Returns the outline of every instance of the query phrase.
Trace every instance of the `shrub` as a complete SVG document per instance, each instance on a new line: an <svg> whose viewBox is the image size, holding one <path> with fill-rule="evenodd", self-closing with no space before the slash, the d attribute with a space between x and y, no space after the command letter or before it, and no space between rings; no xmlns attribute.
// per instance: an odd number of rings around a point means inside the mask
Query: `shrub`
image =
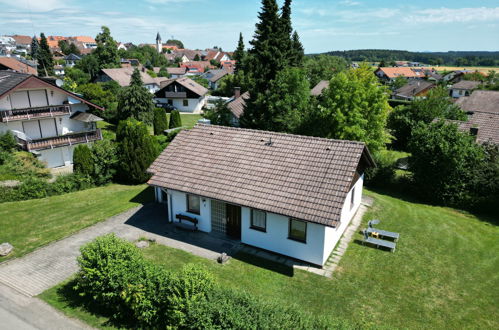
<svg viewBox="0 0 499 330"><path fill-rule="evenodd" d="M117 150L116 144L109 140L102 140L94 143L92 147L92 152L93 164L94 165L92 177L97 185L103 185L108 183L112 180L116 173L116 169L118 161Z"/></svg>
<svg viewBox="0 0 499 330"><path fill-rule="evenodd" d="M373 153L373 157L376 164L376 168L370 168L366 170L366 184L373 186L384 186L393 182L395 178L395 169L398 159L397 155L386 150Z"/></svg>
<svg viewBox="0 0 499 330"><path fill-rule="evenodd" d="M75 147L73 155L73 166L74 172L79 174L91 176L94 171L94 165L92 156L92 152L86 144L82 144Z"/></svg>
<svg viewBox="0 0 499 330"><path fill-rule="evenodd" d="M150 328L233 329L267 329L271 328L284 329L297 329L353 328L350 324L324 317L318 317L301 311L293 305L285 306L276 301L269 301L235 290L229 290L216 286L212 275L194 265L186 265L179 273L172 273L147 261L133 244L118 238L113 233L98 238L80 249L81 255L77 258L81 269L77 275L75 289L95 305L111 315L120 327L137 328Z"/></svg>
<svg viewBox="0 0 499 330"><path fill-rule="evenodd" d="M134 184L143 183L149 179L150 175L146 171L158 154L158 150L157 143L153 136L149 135L148 127L144 124L134 119L129 119L121 122L118 126L116 139L118 143L119 166L121 179Z"/></svg>
<svg viewBox="0 0 499 330"><path fill-rule="evenodd" d="M9 151L15 148L16 148L17 144L16 140L14 136L11 131L8 131L4 133L0 133L0 151Z"/></svg>
<svg viewBox="0 0 499 330"><path fill-rule="evenodd" d="M83 190L93 187L93 180L88 176L77 173L71 173L73 174L62 175L58 176L54 182L47 186L48 191L47 195L49 196L56 195Z"/></svg>
<svg viewBox="0 0 499 330"><path fill-rule="evenodd" d="M40 161L31 153L22 151L12 153L12 157L5 158L5 165L9 171L17 174L18 176L23 177L32 176L40 178L46 178L51 177L50 170L46 168L45 164Z"/></svg>
<svg viewBox="0 0 499 330"><path fill-rule="evenodd" d="M178 110L173 110L170 115L170 119L169 126L170 129L180 127L182 126L181 118L180 113Z"/></svg>
<svg viewBox="0 0 499 330"><path fill-rule="evenodd" d="M409 144L409 150L412 154L409 159L409 163L413 176L414 182L420 196L427 200L453 206L470 206L475 200L472 195L474 168L486 158L483 150L470 135L460 132L455 124L447 124L441 121L428 125L421 123L415 127Z"/></svg>
<svg viewBox="0 0 499 330"><path fill-rule="evenodd" d="M154 131L154 135L162 135L167 128L168 130L168 122L165 110L161 108L155 108L154 111L154 117L153 121Z"/></svg>

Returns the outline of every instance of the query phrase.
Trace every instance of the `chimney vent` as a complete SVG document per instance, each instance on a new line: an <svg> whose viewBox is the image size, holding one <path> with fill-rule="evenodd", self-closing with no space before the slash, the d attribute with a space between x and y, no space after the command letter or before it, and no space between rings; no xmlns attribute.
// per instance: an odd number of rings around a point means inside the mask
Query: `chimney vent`
<svg viewBox="0 0 499 330"><path fill-rule="evenodd" d="M240 97L241 95L241 87L234 87L234 98L236 99Z"/></svg>

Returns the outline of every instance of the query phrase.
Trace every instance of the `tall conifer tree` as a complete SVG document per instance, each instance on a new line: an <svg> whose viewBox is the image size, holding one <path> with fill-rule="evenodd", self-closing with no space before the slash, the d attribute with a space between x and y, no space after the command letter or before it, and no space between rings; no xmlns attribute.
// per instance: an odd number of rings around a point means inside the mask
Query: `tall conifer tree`
<svg viewBox="0 0 499 330"><path fill-rule="evenodd" d="M242 33L240 33L238 44L238 45L233 55L234 60L236 61L236 65L235 72L236 73L239 71L245 71L244 65L245 57L246 59L246 54L244 42Z"/></svg>
<svg viewBox="0 0 499 330"><path fill-rule="evenodd" d="M37 52L36 58L38 63L37 66L39 76L54 76L54 67L52 55L46 38L43 32L40 35L40 46Z"/></svg>

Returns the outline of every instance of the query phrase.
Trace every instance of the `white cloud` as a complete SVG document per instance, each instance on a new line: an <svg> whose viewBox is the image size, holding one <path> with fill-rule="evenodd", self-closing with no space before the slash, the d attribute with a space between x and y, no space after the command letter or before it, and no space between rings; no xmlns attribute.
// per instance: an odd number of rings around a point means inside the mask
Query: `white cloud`
<svg viewBox="0 0 499 330"><path fill-rule="evenodd" d="M344 1L340 1L340 4L347 6L356 6L361 4L360 2L351 0L342 0Z"/></svg>
<svg viewBox="0 0 499 330"><path fill-rule="evenodd" d="M41 12L53 10L68 7L68 1L60 0L13 0L15 1L9 0L0 0L0 4L26 11L24 12L26 13L31 11L36 12Z"/></svg>
<svg viewBox="0 0 499 330"><path fill-rule="evenodd" d="M403 19L405 22L412 23L455 23L474 22L495 21L499 21L499 7L494 8L478 7L476 8L461 8L455 9L449 8L427 9L416 11Z"/></svg>

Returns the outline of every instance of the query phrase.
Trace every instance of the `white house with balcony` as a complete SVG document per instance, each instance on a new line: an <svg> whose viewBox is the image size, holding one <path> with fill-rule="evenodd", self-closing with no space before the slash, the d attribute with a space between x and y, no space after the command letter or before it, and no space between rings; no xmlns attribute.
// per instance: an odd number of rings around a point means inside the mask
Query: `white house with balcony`
<svg viewBox="0 0 499 330"><path fill-rule="evenodd" d="M202 109L206 104L207 100L206 95L209 90L187 77L182 77L180 78L172 79L162 82L159 90L155 92L155 100L157 104L168 104L181 112L200 113Z"/></svg>
<svg viewBox="0 0 499 330"><path fill-rule="evenodd" d="M74 147L79 144L90 143L102 139L101 132L96 126L96 122L103 119L88 112L89 107L103 111L104 109L76 95L57 86L50 81L32 75L8 71L0 71L0 132L11 131L16 138L20 146L25 150L33 153L50 168L65 166L72 164Z"/></svg>
<svg viewBox="0 0 499 330"><path fill-rule="evenodd" d="M148 183L155 188L156 201L167 205L163 220L205 232L228 236L245 244L318 265L324 265L341 236L360 206L365 170L375 165L366 146L361 142L337 140L237 128L198 124L194 129L181 131L149 168L152 176Z"/></svg>

